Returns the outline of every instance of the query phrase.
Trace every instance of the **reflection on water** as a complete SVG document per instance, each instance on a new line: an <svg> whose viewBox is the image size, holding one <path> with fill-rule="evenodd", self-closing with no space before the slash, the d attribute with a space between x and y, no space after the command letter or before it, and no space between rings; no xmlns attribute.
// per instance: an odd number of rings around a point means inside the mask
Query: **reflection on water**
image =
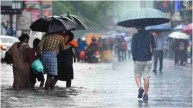
<svg viewBox="0 0 193 108"><path fill-rule="evenodd" d="M148 102L148 100L138 100L138 107L149 107Z"/></svg>
<svg viewBox="0 0 193 108"><path fill-rule="evenodd" d="M10 92L10 97L14 97L16 98L26 96L26 94L29 95L33 95L34 97L38 95L39 96L45 96L60 97L70 97L68 96L73 95L75 96L81 93L81 91L85 89L86 88L80 87L74 87L68 88L60 87L56 86L54 90L47 90L36 88L32 89L20 90L15 90L11 88L2 89L2 91Z"/></svg>

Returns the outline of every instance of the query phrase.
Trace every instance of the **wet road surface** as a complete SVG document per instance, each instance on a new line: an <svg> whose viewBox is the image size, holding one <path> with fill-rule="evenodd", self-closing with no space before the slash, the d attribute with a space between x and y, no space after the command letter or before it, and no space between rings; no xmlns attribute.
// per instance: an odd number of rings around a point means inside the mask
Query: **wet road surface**
<svg viewBox="0 0 193 108"><path fill-rule="evenodd" d="M26 108L30 107L35 108L72 108L126 108L147 107L151 108L170 107L192 107L192 68L183 67L179 66L178 67L173 65L173 61L165 60L164 65L163 73L158 73L156 74L152 72L150 82L149 96L149 100L145 101L137 98L138 93L138 89L134 79L133 68L133 62L131 61L115 62L113 67L112 63L100 63L96 64L82 63L74 63L74 71L75 73L74 80L72 80L72 88L68 89L65 88L65 82L59 81L56 86L55 90L51 91L38 90L39 83L36 83L36 88L28 90L16 91L11 88L13 80L13 75L11 66L1 63L1 104L2 108Z"/></svg>

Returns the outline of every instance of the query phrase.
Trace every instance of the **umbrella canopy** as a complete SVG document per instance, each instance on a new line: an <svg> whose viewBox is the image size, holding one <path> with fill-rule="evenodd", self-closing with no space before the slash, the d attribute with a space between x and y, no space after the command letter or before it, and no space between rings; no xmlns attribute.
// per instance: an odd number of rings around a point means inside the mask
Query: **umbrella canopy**
<svg viewBox="0 0 193 108"><path fill-rule="evenodd" d="M184 33L189 34L191 35L192 33L192 29L193 23L189 24L183 29L183 31Z"/></svg>
<svg viewBox="0 0 193 108"><path fill-rule="evenodd" d="M169 34L169 37L177 39L189 39L189 35L186 34L181 32L171 32L173 33Z"/></svg>
<svg viewBox="0 0 193 108"><path fill-rule="evenodd" d="M167 17L164 13L158 10L149 8L144 8L146 9L142 9L130 12L130 13L127 18L128 19L120 22L118 22L118 24L119 26L128 27L146 26L159 25L159 24L168 23L170 19L168 18Z"/></svg>
<svg viewBox="0 0 193 108"><path fill-rule="evenodd" d="M173 29L176 30L182 30L187 26L185 25L181 24L177 26Z"/></svg>
<svg viewBox="0 0 193 108"><path fill-rule="evenodd" d="M37 31L41 32L52 33L61 32L73 29L74 27L75 29L75 25L72 20L65 18L66 19L62 18L61 18L57 16L54 16L50 17L40 18L31 24L30 29L33 31Z"/></svg>
<svg viewBox="0 0 193 108"><path fill-rule="evenodd" d="M149 26L145 27L145 30L156 31L168 31L172 29L170 23L164 23L166 24L162 24L153 26Z"/></svg>
<svg viewBox="0 0 193 108"><path fill-rule="evenodd" d="M63 18L68 18L72 20L76 25L75 30L86 30L90 28L90 25L88 24L87 23L85 20L75 15L73 15L69 14L69 11L68 14L66 14L62 15Z"/></svg>

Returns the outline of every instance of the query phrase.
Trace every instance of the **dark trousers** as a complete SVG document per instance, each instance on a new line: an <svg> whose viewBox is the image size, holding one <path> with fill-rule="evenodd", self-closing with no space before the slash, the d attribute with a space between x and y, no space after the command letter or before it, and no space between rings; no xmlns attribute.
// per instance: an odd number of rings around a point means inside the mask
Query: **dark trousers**
<svg viewBox="0 0 193 108"><path fill-rule="evenodd" d="M30 81L31 87L34 87L36 82L36 77L38 81L41 81L40 86L43 87L44 82L45 78L44 80L44 74L42 72L38 72L35 74L36 73L32 71L32 70L31 68L30 75Z"/></svg>
<svg viewBox="0 0 193 108"><path fill-rule="evenodd" d="M159 70L160 71L162 71L163 65L163 50L154 50L154 71L158 70L157 69L157 63L159 58L159 65L160 63Z"/></svg>
<svg viewBox="0 0 193 108"><path fill-rule="evenodd" d="M175 60L174 58L175 62L175 65L178 65L179 61L179 51L176 51L174 52L175 56Z"/></svg>
<svg viewBox="0 0 193 108"><path fill-rule="evenodd" d="M76 58L79 63L80 59L80 51L76 51L75 56L76 54Z"/></svg>
<svg viewBox="0 0 193 108"><path fill-rule="evenodd" d="M118 61L122 61L123 59L122 55L122 51L120 47L119 49L118 47L117 52Z"/></svg>
<svg viewBox="0 0 193 108"><path fill-rule="evenodd" d="M187 61L187 55L185 50L180 50L179 53L179 57L180 65L186 65L184 63L188 62Z"/></svg>

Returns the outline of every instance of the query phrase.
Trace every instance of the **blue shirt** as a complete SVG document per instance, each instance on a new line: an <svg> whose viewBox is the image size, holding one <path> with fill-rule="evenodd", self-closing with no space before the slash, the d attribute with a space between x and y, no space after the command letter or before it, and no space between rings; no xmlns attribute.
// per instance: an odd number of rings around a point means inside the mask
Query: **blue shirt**
<svg viewBox="0 0 193 108"><path fill-rule="evenodd" d="M82 41L81 41L78 46L79 51L83 51L86 46L87 46L86 42Z"/></svg>
<svg viewBox="0 0 193 108"><path fill-rule="evenodd" d="M151 59L152 53L150 51L150 43L153 49L154 49L156 45L155 46L155 41L153 35L148 31L141 31L133 35L131 47L133 59L135 61L150 61Z"/></svg>

